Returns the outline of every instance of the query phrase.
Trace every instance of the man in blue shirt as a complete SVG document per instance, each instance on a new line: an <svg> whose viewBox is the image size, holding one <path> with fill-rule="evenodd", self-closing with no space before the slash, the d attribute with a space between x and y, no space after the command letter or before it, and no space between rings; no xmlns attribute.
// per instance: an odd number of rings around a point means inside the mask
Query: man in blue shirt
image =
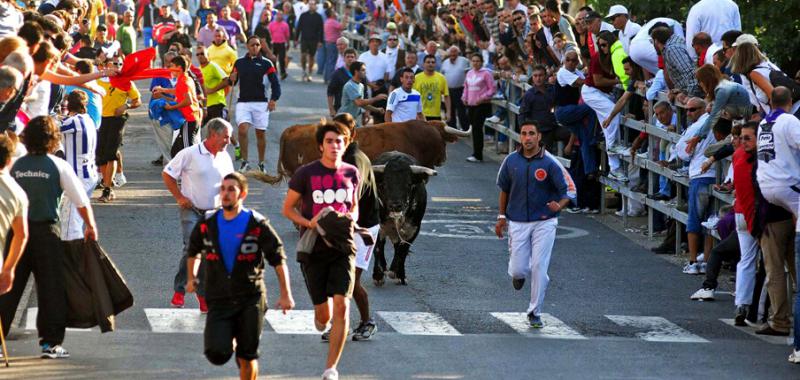
<svg viewBox="0 0 800 380"><path fill-rule="evenodd" d="M495 229L496 235L501 238L508 222L510 258L508 271L515 289L519 290L523 287L526 276L531 279L531 297L527 313L528 320L532 328L542 328L541 311L549 278L547 272L555 239L559 213L575 196L575 186L565 168L540 145L542 136L535 124L530 121L524 121L521 126L520 135L522 147L504 160L498 173L497 184L501 191L499 197L499 212Z"/></svg>

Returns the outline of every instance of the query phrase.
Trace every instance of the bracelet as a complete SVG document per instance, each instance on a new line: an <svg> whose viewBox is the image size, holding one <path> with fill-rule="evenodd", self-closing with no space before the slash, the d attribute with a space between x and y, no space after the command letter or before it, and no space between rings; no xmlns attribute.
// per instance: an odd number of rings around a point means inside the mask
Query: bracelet
<svg viewBox="0 0 800 380"><path fill-rule="evenodd" d="M500 215L497 215L497 219L498 221L501 220L507 220L506 215L502 214L498 214Z"/></svg>

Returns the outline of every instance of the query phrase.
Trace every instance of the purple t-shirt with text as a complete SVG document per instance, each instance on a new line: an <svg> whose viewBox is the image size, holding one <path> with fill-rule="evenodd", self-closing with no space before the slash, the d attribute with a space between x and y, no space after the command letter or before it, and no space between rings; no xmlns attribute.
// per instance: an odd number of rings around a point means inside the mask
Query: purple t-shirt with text
<svg viewBox="0 0 800 380"><path fill-rule="evenodd" d="M318 160L301 167L294 174L289 182L289 188L302 195L302 206L301 213L306 219L311 219L321 210L326 207L330 207L337 212L348 213L352 208L357 199L356 191L361 177L356 167L343 162L338 169L329 169Z"/></svg>

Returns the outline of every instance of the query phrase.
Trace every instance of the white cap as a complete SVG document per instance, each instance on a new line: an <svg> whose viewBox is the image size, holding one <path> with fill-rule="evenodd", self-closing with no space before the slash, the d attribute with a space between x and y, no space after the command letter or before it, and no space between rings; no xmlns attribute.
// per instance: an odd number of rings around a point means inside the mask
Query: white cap
<svg viewBox="0 0 800 380"><path fill-rule="evenodd" d="M758 43L757 38L750 34L743 34L738 37L732 45L734 47L736 47L746 43L749 43L754 45L758 45Z"/></svg>
<svg viewBox="0 0 800 380"><path fill-rule="evenodd" d="M614 16L622 14L626 15L630 14L629 13L626 7L622 5L614 5L609 8L609 13L606 17L606 18L610 18Z"/></svg>

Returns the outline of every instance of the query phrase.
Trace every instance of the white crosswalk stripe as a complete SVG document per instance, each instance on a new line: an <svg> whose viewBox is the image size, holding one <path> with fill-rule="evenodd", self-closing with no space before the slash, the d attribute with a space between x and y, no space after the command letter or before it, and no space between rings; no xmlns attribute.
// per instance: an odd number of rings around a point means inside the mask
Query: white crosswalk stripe
<svg viewBox="0 0 800 380"><path fill-rule="evenodd" d="M735 326L735 322L734 319L719 319L724 323L734 328L751 336L772 344L781 345L792 345L794 340L792 336L787 337L773 336L761 335L755 334L756 329L748 326Z"/></svg>
<svg viewBox="0 0 800 380"><path fill-rule="evenodd" d="M37 329L36 325L36 321L38 316L38 307L31 307L27 309L25 321L24 329L29 330L35 330ZM90 328L67 328L66 331L90 331L95 330L99 331L99 328L92 329Z"/></svg>
<svg viewBox="0 0 800 380"><path fill-rule="evenodd" d="M579 340L587 338L568 326L560 320L547 313L542 313L541 316L544 327L540 329L535 329L531 328L528 322L526 313L504 312L491 313L491 315L500 320L522 335L530 337L557 339L568 339Z"/></svg>
<svg viewBox="0 0 800 380"><path fill-rule="evenodd" d="M144 310L153 332L160 333L202 333L205 326L205 315L200 313L198 309L189 309L167 308L158 309L150 308L145 308Z"/></svg>
<svg viewBox="0 0 800 380"><path fill-rule="evenodd" d="M659 342L700 343L708 343L709 341L690 332L669 321L664 318L655 316L636 316L606 315L606 318L621 326L648 330L635 335L644 341Z"/></svg>
<svg viewBox="0 0 800 380"><path fill-rule="evenodd" d="M275 332L279 334L321 334L314 327L314 310L290 310L284 315L282 311L269 310L266 314L266 320Z"/></svg>
<svg viewBox="0 0 800 380"><path fill-rule="evenodd" d="M459 332L439 315L434 313L420 312L393 312L379 311L378 315L400 334L409 335L423 335L446 336L461 336Z"/></svg>

